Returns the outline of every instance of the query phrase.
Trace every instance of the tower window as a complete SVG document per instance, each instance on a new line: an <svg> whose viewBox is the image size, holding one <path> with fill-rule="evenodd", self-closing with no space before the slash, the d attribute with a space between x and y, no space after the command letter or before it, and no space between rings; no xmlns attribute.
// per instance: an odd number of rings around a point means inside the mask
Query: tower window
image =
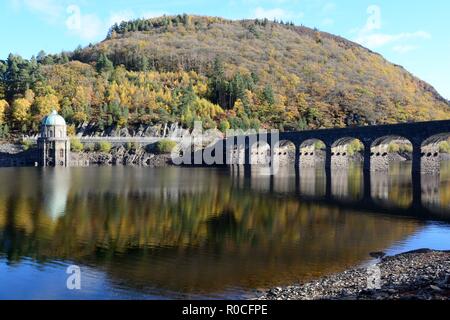
<svg viewBox="0 0 450 320"><path fill-rule="evenodd" d="M64 149L60 149L60 157L63 158L64 156Z"/></svg>

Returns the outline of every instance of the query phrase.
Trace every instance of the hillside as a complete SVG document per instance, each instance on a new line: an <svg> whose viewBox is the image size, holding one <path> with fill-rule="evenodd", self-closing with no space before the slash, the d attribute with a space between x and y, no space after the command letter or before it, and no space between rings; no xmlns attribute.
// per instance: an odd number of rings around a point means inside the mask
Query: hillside
<svg viewBox="0 0 450 320"><path fill-rule="evenodd" d="M187 16L187 15L126 22L112 27L106 39L100 43L57 55L40 54L35 60L26 61L14 55L0 65L0 123L24 132L36 130L39 119L55 105L70 122L77 125L86 121L96 123L101 130L108 126L122 126L168 122L179 122L190 128L195 120L204 120L204 127L235 128L262 127L294 130L440 119L450 119L450 105L430 85L415 77L401 67L391 64L381 56L343 38L304 27L264 20L231 21L219 18Z"/></svg>

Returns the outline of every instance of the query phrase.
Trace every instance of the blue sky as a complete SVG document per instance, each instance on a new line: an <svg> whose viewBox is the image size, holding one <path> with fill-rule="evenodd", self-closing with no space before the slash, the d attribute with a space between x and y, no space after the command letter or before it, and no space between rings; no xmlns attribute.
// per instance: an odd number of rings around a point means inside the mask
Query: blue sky
<svg viewBox="0 0 450 320"><path fill-rule="evenodd" d="M403 66L414 74L433 85L445 98L450 99L450 22L447 15L450 11L450 0L380 0L376 1L356 0L225 0L218 1L204 0L183 1L179 0L93 0L5 0L0 2L0 59L5 59L10 52L16 53L28 58L42 49L50 53L72 50L78 46L101 41L112 23L139 17L151 17L168 14L188 13L223 17L232 19L249 18L275 18L300 24L336 34L357 42L383 55L390 61Z"/></svg>

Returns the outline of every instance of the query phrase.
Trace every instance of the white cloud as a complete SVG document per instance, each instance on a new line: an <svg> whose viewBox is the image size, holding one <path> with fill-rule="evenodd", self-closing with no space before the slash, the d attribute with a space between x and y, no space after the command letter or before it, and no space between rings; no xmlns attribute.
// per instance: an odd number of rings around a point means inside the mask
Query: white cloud
<svg viewBox="0 0 450 320"><path fill-rule="evenodd" d="M22 10L27 10L41 17L50 23L64 24L67 29L71 34L79 37L84 40L97 40L106 35L107 30L115 23L119 23L123 21L128 21L137 18L151 18L164 15L168 13L162 12L145 12L138 14L130 10L119 11L110 13L109 17L102 19L96 14L92 13L84 14L79 5L73 4L66 7L64 3L68 4L68 0L64 1L52 0L9 0L9 3L13 9L17 11ZM78 1L72 0L75 4Z"/></svg>
<svg viewBox="0 0 450 320"><path fill-rule="evenodd" d="M105 25L97 15L93 14L82 14L81 9L76 5L71 5L67 7L67 12L69 15L65 22L67 29L72 33L76 35L85 40L93 40L105 33Z"/></svg>
<svg viewBox="0 0 450 320"><path fill-rule="evenodd" d="M15 10L19 10L23 8L40 15L49 22L53 22L62 16L63 12L64 12L64 8L61 4L54 0L11 0L10 2L12 6Z"/></svg>
<svg viewBox="0 0 450 320"><path fill-rule="evenodd" d="M335 11L336 7L335 3L329 2L325 4L322 8L322 12L327 13L329 13Z"/></svg>
<svg viewBox="0 0 450 320"><path fill-rule="evenodd" d="M375 5L371 5L367 9L368 18L365 25L361 28L354 30L357 34L355 41L366 47L373 49L388 45L393 45L392 50L401 53L407 53L417 48L417 46L407 43L411 41L418 40L430 39L432 35L427 32L422 30L414 32L403 32L394 34L390 34L381 32L382 28L382 23L381 8Z"/></svg>
<svg viewBox="0 0 450 320"><path fill-rule="evenodd" d="M67 28L72 34L76 35L85 40L95 40L104 35L106 35L107 30L114 24L135 19L136 18L150 18L164 15L164 12L148 12L138 15L130 10L114 12L111 13L108 19L103 20L94 14L83 14L79 6L75 5L68 6L66 11L69 16L66 18L65 23Z"/></svg>
<svg viewBox="0 0 450 320"><path fill-rule="evenodd" d="M407 53L413 51L417 49L417 46L409 45L397 45L392 48L394 52L396 52L402 54Z"/></svg>
<svg viewBox="0 0 450 320"><path fill-rule="evenodd" d="M429 39L432 37L429 33L422 31L416 31L418 32L410 33L388 34L379 33L367 34L360 35L357 39L357 42L361 44L370 48L377 48L385 45L390 44L401 41L419 39Z"/></svg>
<svg viewBox="0 0 450 320"><path fill-rule="evenodd" d="M254 18L261 19L268 18L266 19L273 20L275 19L280 20L284 20L291 19L297 17L303 17L303 13L295 14L293 12L285 10L281 8L266 9L261 7L257 7L254 12L253 15Z"/></svg>
<svg viewBox="0 0 450 320"><path fill-rule="evenodd" d="M321 25L326 27L334 25L334 21L335 22L333 19L329 18L326 18L321 21Z"/></svg>

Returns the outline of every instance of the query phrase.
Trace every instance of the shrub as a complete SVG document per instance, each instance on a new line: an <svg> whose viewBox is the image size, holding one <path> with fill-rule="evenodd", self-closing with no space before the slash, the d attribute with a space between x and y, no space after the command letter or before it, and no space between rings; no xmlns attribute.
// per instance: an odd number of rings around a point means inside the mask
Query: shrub
<svg viewBox="0 0 450 320"><path fill-rule="evenodd" d="M95 145L91 143L88 143L90 144L86 144L84 147L84 150L89 152L93 152L95 149Z"/></svg>
<svg viewBox="0 0 450 320"><path fill-rule="evenodd" d="M316 141L314 145L315 150L325 150L326 146L325 145L322 141Z"/></svg>
<svg viewBox="0 0 450 320"><path fill-rule="evenodd" d="M95 147L96 151L98 151L104 153L109 153L111 151L112 147L111 143L110 143L107 141L102 141L98 143L97 143Z"/></svg>
<svg viewBox="0 0 450 320"><path fill-rule="evenodd" d="M222 120L219 125L219 130L224 133L227 133L225 132L231 128L231 127L230 123L226 120Z"/></svg>
<svg viewBox="0 0 450 320"><path fill-rule="evenodd" d="M358 140L354 139L347 147L347 153L351 156L352 156L363 151L364 150L364 146L362 142Z"/></svg>
<svg viewBox="0 0 450 320"><path fill-rule="evenodd" d="M76 152L82 152L84 150L84 146L83 145L80 141L81 140L73 138L72 140L71 138L71 151Z"/></svg>
<svg viewBox="0 0 450 320"><path fill-rule="evenodd" d="M446 141L444 141L439 144L439 149L440 153L442 153L449 154L450 152L450 143Z"/></svg>
<svg viewBox="0 0 450 320"><path fill-rule="evenodd" d="M413 152L413 148L411 144L402 144L400 147L400 152L411 153Z"/></svg>
<svg viewBox="0 0 450 320"><path fill-rule="evenodd" d="M390 143L388 147L388 152L391 153L398 153L400 150L400 146L398 144L394 143Z"/></svg>
<svg viewBox="0 0 450 320"><path fill-rule="evenodd" d="M171 153L174 148L176 147L177 143L174 141L168 139L164 139L157 142L155 148L156 152L160 154L166 154Z"/></svg>
<svg viewBox="0 0 450 320"><path fill-rule="evenodd" d="M26 151L30 149L34 144L34 143L28 140L24 140L23 142L22 140L22 144L21 142L24 151Z"/></svg>

